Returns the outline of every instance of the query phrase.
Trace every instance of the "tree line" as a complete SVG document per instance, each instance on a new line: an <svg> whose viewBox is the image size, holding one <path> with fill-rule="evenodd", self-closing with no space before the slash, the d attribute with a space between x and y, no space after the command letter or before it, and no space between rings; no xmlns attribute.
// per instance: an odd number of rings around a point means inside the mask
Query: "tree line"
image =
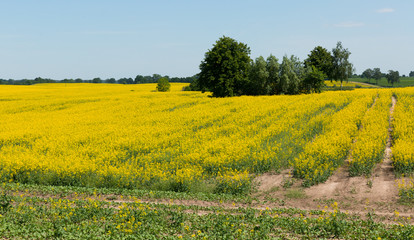
<svg viewBox="0 0 414 240"><path fill-rule="evenodd" d="M212 49L208 50L205 54L205 58L200 65L200 72L197 79L190 86L191 90L211 91L213 97L221 97L247 95L267 95L292 94L320 92L324 84L325 79L340 81L342 86L343 81L347 81L353 72L353 65L349 62L350 50L343 48L342 43L338 42L336 47L330 52L326 49L320 46L315 47L310 53L305 61L301 62L299 58L293 55L289 57L285 54L280 64L278 58L272 55L266 58L261 56L253 60L250 57L250 48L245 44L228 37L223 36L214 44Z"/></svg>
<svg viewBox="0 0 414 240"><path fill-rule="evenodd" d="M362 78L366 78L369 83L371 79L374 79L375 80L377 85L378 85L378 81L382 78L386 78L388 83L392 85L393 87L394 83L396 83L400 82L400 75L398 71L390 70L389 69L388 73L382 73L380 69L381 68L372 68L374 69L368 68L362 73L360 77ZM410 71L409 76L410 77L414 77L414 71ZM402 75L402 77L407 77L404 75Z"/></svg>
<svg viewBox="0 0 414 240"><path fill-rule="evenodd" d="M134 78L121 78L117 79L113 78L103 79L99 78L99 77L88 80L80 79L82 78L70 79L56 80L48 78L44 78L38 77L34 79L24 79L20 80L8 79L9 80L4 79L0 79L0 84L9 85L31 85L41 83L101 83L124 84L132 84L153 83L157 83L160 78L166 78L170 82L177 82L190 83L194 81L197 76L185 77L175 77L163 76L159 74L153 74L152 76L148 75L146 76L138 75Z"/></svg>

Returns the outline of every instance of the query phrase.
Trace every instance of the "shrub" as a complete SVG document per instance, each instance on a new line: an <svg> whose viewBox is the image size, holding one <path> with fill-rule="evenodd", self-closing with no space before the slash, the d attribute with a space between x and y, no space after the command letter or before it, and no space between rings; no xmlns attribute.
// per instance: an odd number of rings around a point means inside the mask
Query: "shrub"
<svg viewBox="0 0 414 240"><path fill-rule="evenodd" d="M156 86L157 90L157 91L161 92L165 92L170 91L170 84L167 78L161 78L158 80L157 87Z"/></svg>

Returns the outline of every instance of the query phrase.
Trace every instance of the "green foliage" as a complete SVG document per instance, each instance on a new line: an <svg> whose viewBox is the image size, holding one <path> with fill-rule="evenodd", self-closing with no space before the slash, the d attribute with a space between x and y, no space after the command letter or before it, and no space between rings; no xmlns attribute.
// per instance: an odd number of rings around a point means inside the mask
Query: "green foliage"
<svg viewBox="0 0 414 240"><path fill-rule="evenodd" d="M310 71L309 70L307 74L303 81L303 90L307 93L320 93L322 88L324 85L324 80L326 76L324 73L314 66L312 64L312 67Z"/></svg>
<svg viewBox="0 0 414 240"><path fill-rule="evenodd" d="M369 83L371 78L372 79L374 75L374 70L373 70L369 68L367 69L363 72L361 76L364 78L368 78L367 79Z"/></svg>
<svg viewBox="0 0 414 240"><path fill-rule="evenodd" d="M398 83L400 80L399 72L397 71L389 70L389 72L386 76L388 83L392 83L391 84L393 87L394 83Z"/></svg>
<svg viewBox="0 0 414 240"><path fill-rule="evenodd" d="M380 68L375 68L373 69L373 73L372 77L376 80L376 84L378 85L378 81L381 79L383 74L381 73Z"/></svg>
<svg viewBox="0 0 414 240"><path fill-rule="evenodd" d="M267 64L265 60L261 55L260 57L256 58L255 62L252 62L249 75L249 86L246 90L245 92L250 95L263 95L267 94L267 89L266 87L269 76L269 72L267 70Z"/></svg>
<svg viewBox="0 0 414 240"><path fill-rule="evenodd" d="M300 81L300 76L303 72L304 70L296 57L292 55L290 59L289 57L285 56L284 55L282 63L280 67L280 72L281 78L280 82L279 91L282 94L297 94L299 93Z"/></svg>
<svg viewBox="0 0 414 240"><path fill-rule="evenodd" d="M384 224L379 222L379 217L370 212L363 219L359 216L346 214L340 210L336 202L322 211L308 211L291 208L268 208L260 210L248 207L232 208L217 206L204 207L195 205L177 205L173 200L168 204L159 204L143 203L128 196L117 196L124 199L120 202L104 200L98 194L87 198L80 197L62 198L54 194L47 197L25 196L18 192L14 192L12 199L15 204L7 212L0 215L0 237L6 239L275 239L410 239L414 238L414 227L406 222L401 218L396 218L397 224Z"/></svg>
<svg viewBox="0 0 414 240"><path fill-rule="evenodd" d="M311 68L313 66L323 73L329 78L332 74L333 62L333 58L330 52L326 49L320 46L316 46L311 52L308 56L304 63L307 68Z"/></svg>
<svg viewBox="0 0 414 240"><path fill-rule="evenodd" d="M165 92L170 91L170 84L167 78L163 77L159 79L158 78L157 88L156 86L157 91L161 92Z"/></svg>
<svg viewBox="0 0 414 240"><path fill-rule="evenodd" d="M332 51L333 57L332 78L333 80L340 81L342 86L343 81L348 81L348 78L352 76L353 71L353 67L352 63L349 62L349 57L351 53L350 53L348 49L344 49L341 42L338 42L336 47Z"/></svg>
<svg viewBox="0 0 414 240"><path fill-rule="evenodd" d="M231 38L223 36L216 43L211 50L205 53L205 58L200 65L200 70L198 84L201 89L208 89L212 92L214 97L219 97L238 96L244 94L244 89L247 82L247 76L251 61L249 54L250 54L250 49L246 44L240 43Z"/></svg>
<svg viewBox="0 0 414 240"><path fill-rule="evenodd" d="M297 57L291 54L290 58L285 55L280 66L277 58L271 55L266 60L261 56L252 61L249 59L250 50L247 46L232 39L227 37L222 37L216 43L213 48L205 54L205 58L200 65L200 74L194 88L191 86L185 90L193 90L211 91L214 97L239 96L242 95L264 95L287 94L291 95L305 93L320 92L322 87L321 77L327 77L341 82L341 90L342 88L342 82L352 75L353 67L348 59L350 54L349 50L343 48L341 42L337 42L337 47L333 49L333 56L324 48L319 46L312 50L307 59L303 62Z"/></svg>
<svg viewBox="0 0 414 240"><path fill-rule="evenodd" d="M92 83L102 83L102 80L99 78L94 78L92 81Z"/></svg>
<svg viewBox="0 0 414 240"><path fill-rule="evenodd" d="M5 213L8 211L11 205L11 200L9 196L5 193L2 193L4 194L0 196L0 213L4 214Z"/></svg>
<svg viewBox="0 0 414 240"><path fill-rule="evenodd" d="M272 55L271 55L267 58L266 65L266 69L268 73L268 76L266 86L266 94L272 95L277 94L278 94L277 89L278 86L280 82L279 71L280 66L276 57Z"/></svg>

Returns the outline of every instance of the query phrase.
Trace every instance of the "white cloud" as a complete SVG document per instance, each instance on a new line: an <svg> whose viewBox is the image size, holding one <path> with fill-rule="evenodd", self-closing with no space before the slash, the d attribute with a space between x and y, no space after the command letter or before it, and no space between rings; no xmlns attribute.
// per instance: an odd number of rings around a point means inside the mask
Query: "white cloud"
<svg viewBox="0 0 414 240"><path fill-rule="evenodd" d="M391 8L384 8L376 10L377 13L390 13L395 11L395 9Z"/></svg>
<svg viewBox="0 0 414 240"><path fill-rule="evenodd" d="M341 22L343 23L335 24L334 23L334 27L345 28L350 28L361 27L365 25L364 23L360 22Z"/></svg>

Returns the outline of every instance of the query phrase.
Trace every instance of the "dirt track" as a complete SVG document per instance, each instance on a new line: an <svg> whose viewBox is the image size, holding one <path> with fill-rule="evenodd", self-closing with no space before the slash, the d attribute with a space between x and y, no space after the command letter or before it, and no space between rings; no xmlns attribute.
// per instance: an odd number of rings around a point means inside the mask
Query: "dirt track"
<svg viewBox="0 0 414 240"><path fill-rule="evenodd" d="M388 131L389 136L384 154L384 158L382 162L378 164L370 178L362 177L349 177L348 166L346 163L341 167L324 183L304 189L300 187L300 181L297 179L291 190L282 188L283 182L290 177L286 171L276 175L268 174L264 174L257 179L260 183L259 192L266 192L265 196L284 200L285 205L298 208L307 209L316 209L335 201L337 202L342 210L363 215L371 211L378 215L385 217L385 220L391 216L395 215L395 211L399 212L401 216L410 217L414 217L414 207L408 204L406 205L399 203L398 190L391 160L392 153L391 148L392 141L391 136L392 130L391 126L392 116L396 102L396 100L393 96L390 111L390 123ZM286 197L289 191L303 191L304 195L296 199ZM259 196L264 195L259 193Z"/></svg>

